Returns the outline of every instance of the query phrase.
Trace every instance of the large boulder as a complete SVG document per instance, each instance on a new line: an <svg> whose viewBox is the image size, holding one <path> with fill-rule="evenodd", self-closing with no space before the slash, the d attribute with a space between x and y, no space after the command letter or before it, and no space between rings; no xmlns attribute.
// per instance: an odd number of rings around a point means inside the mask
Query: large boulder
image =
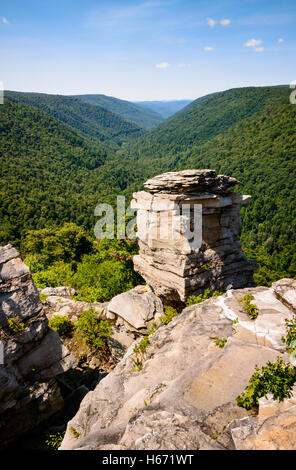
<svg viewBox="0 0 296 470"><path fill-rule="evenodd" d="M138 329L147 328L151 322L151 321L156 320L163 314L163 308L162 303L158 297L153 294L148 286L137 286L137 287L129 291L114 297L109 304L107 310L111 319L114 314L114 319L117 318L123 319L126 325L130 326L134 329Z"/></svg>

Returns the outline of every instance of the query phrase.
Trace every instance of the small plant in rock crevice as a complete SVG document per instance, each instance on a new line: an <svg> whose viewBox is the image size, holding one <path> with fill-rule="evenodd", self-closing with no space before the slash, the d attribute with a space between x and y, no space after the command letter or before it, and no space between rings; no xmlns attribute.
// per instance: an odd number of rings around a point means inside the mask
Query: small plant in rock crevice
<svg viewBox="0 0 296 470"><path fill-rule="evenodd" d="M215 345L220 348L223 349L227 342L227 338L217 338L215 341Z"/></svg>
<svg viewBox="0 0 296 470"><path fill-rule="evenodd" d="M150 344L150 342L148 336L145 336L139 343L135 345L133 351L135 354L135 358L133 359L133 363L135 367L135 371L139 372L140 371L142 370L143 366L144 355L145 355L147 349Z"/></svg>
<svg viewBox="0 0 296 470"><path fill-rule="evenodd" d="M21 332L25 329L25 324L16 318L10 318L8 321L8 330L10 335L15 335Z"/></svg>
<svg viewBox="0 0 296 470"><path fill-rule="evenodd" d="M178 316L179 314L174 308L170 306L166 306L164 310L164 314L160 317L161 323L162 326L166 325L170 323L174 317Z"/></svg>
<svg viewBox="0 0 296 470"><path fill-rule="evenodd" d="M257 305L251 302L254 298L255 297L251 294L246 294L246 295L242 297L239 301L243 304L243 308L250 318L252 320L256 320L258 316L258 312Z"/></svg>
<svg viewBox="0 0 296 470"><path fill-rule="evenodd" d="M72 426L70 429L70 432L75 439L78 439L79 438L81 434Z"/></svg>
<svg viewBox="0 0 296 470"><path fill-rule="evenodd" d="M209 298L213 297L217 297L223 294L222 292L216 291L214 291L211 295L211 293L210 289L205 289L204 293L197 296L189 296L186 302L186 306L189 306L197 304L209 299Z"/></svg>

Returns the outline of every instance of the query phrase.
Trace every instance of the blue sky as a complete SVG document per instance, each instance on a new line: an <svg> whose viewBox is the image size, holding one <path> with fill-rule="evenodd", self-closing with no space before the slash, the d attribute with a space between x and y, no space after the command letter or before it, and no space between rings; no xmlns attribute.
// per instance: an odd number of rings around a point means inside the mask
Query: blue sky
<svg viewBox="0 0 296 470"><path fill-rule="evenodd" d="M129 100L193 99L211 92L242 86L284 84L296 79L295 55L296 49L296 0L215 0L120 0L0 0L0 77L5 89L65 94L92 93L101 93Z"/></svg>

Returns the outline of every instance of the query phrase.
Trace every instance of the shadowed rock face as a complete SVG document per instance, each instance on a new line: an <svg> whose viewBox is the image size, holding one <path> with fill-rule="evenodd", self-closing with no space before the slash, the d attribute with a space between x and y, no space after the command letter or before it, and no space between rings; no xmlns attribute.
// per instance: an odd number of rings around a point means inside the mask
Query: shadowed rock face
<svg viewBox="0 0 296 470"><path fill-rule="evenodd" d="M63 373L77 363L61 342L58 335L52 330L48 328L48 321L43 311L38 292L33 282L29 269L21 260L18 253L11 245L0 247L0 339L2 343L4 358L3 364L0 364L0 439L1 445L5 445L52 415L63 406L63 399L55 377ZM15 326L10 323L13 318Z"/></svg>
<svg viewBox="0 0 296 470"><path fill-rule="evenodd" d="M295 448L296 424L295 398L283 404L260 403L259 417L236 405L236 397L244 391L257 364L260 368L268 361L276 361L277 357L290 361L281 338L285 333L285 319L293 317L293 310L278 298L277 291L284 286L279 281L270 288L261 287L230 290L223 295L186 308L167 325L159 328L154 334L149 336L149 344L143 356L142 370L136 371L134 362L135 356L134 343L114 370L100 382L96 389L85 396L75 417L68 423L66 435L61 449L110 449L179 450L251 448ZM242 306L241 298L247 294L252 294L258 309L258 318L252 321ZM294 296L296 289L295 281L286 279L284 284L290 298ZM221 349L214 344L216 338L226 338L226 345ZM74 429L81 435L76 440L70 429Z"/></svg>
<svg viewBox="0 0 296 470"><path fill-rule="evenodd" d="M134 267L146 281L154 293L168 301L183 302L191 295L198 295L206 289L224 291L228 289L254 286L253 273L257 266L256 261L248 259L242 251L238 238L241 232L240 205L247 203L250 197L230 191L231 186L239 183L236 179L222 175L218 175L212 170L188 170L184 171L164 173L147 181L144 186L149 192L142 191L133 194L132 208L137 209L137 221L140 252L134 259Z"/></svg>

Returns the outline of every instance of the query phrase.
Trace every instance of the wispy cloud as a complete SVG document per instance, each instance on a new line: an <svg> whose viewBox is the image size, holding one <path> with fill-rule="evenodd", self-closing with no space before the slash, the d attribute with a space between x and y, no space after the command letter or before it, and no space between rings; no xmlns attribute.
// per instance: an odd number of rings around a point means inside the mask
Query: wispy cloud
<svg viewBox="0 0 296 470"><path fill-rule="evenodd" d="M207 24L212 28L214 28L218 23L222 26L228 26L231 22L231 20L229 19L225 19L219 20L219 21L212 18L208 18L207 20Z"/></svg>
<svg viewBox="0 0 296 470"><path fill-rule="evenodd" d="M7 24L8 26L9 22L6 17L3 16L1 17L2 21L3 24Z"/></svg>
<svg viewBox="0 0 296 470"><path fill-rule="evenodd" d="M155 65L156 68L161 69L166 69L170 67L171 65L167 62L163 61L165 62L162 62L158 64Z"/></svg>
<svg viewBox="0 0 296 470"><path fill-rule="evenodd" d="M278 41L279 45L280 44L285 42L283 38L279 38Z"/></svg>
<svg viewBox="0 0 296 470"><path fill-rule="evenodd" d="M101 7L90 11L86 14L85 25L89 27L98 27L100 28L116 30L117 32L128 31L142 30L145 23L150 22L150 27L153 22L158 22L162 20L166 9L176 0L148 0L140 3L133 3L115 6L107 3Z"/></svg>
<svg viewBox="0 0 296 470"><path fill-rule="evenodd" d="M244 46L249 48L256 52L263 52L265 47L261 46L263 42L262 40L258 40L253 38L254 39L250 39L244 43Z"/></svg>
<svg viewBox="0 0 296 470"><path fill-rule="evenodd" d="M204 51L208 51L206 52L211 51L213 50L213 47L211 46L205 46L204 49L203 47Z"/></svg>
<svg viewBox="0 0 296 470"><path fill-rule="evenodd" d="M208 25L212 28L217 24L217 21L211 18L208 18L207 21Z"/></svg>

